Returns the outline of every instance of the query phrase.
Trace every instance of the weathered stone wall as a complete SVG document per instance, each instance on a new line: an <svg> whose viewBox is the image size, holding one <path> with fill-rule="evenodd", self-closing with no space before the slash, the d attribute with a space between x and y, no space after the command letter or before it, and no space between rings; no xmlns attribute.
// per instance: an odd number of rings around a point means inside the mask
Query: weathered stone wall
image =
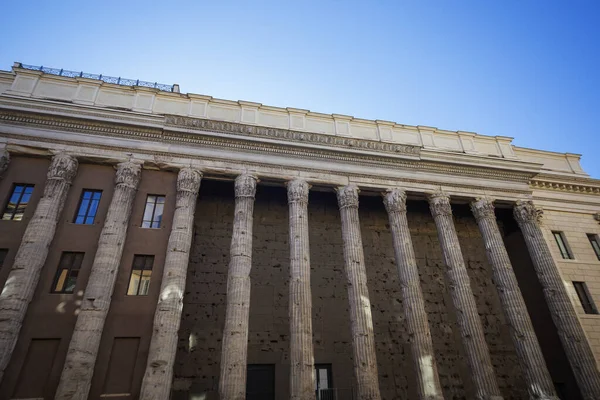
<svg viewBox="0 0 600 400"><path fill-rule="evenodd" d="M232 227L234 202L232 182L205 181L201 187L195 219L195 233L188 274L178 352L176 360L174 388L179 397L188 399L186 393L207 394L207 399L217 399L221 339L225 314L226 275ZM289 259L287 202L285 189L258 185L254 216L254 238L248 363L276 363L276 398L287 398L289 390L289 342L288 293ZM309 219L315 363L333 364L333 385L341 389L340 400L349 399L354 380L348 304L343 267L342 241L339 212L334 193L311 191L309 199ZM373 316L381 393L383 399L416 398L415 378L406 333L391 236L381 197L361 196L359 209ZM447 399L471 398L471 389L451 304L446 293L441 252L434 223L425 202L408 201L408 216L443 390ZM506 327L477 225L466 206L453 206L457 229L499 384L505 399L526 399L526 392L512 343Z"/></svg>

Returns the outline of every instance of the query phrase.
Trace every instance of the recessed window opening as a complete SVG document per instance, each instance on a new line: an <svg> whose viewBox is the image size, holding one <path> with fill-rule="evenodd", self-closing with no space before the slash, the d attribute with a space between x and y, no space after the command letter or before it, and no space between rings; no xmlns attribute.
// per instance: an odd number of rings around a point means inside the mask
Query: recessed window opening
<svg viewBox="0 0 600 400"><path fill-rule="evenodd" d="M558 246L561 255L563 259L574 259L574 258L567 244L567 242L564 233L559 231L553 231L552 233Z"/></svg>
<svg viewBox="0 0 600 400"><path fill-rule="evenodd" d="M144 228L159 228L161 224L165 200L165 195L148 195L147 198L143 217L142 226Z"/></svg>
<svg viewBox="0 0 600 400"><path fill-rule="evenodd" d="M599 261L600 259L600 242L599 238L597 234L587 234L587 236L594 251Z"/></svg>
<svg viewBox="0 0 600 400"><path fill-rule="evenodd" d="M11 195L4 209L2 220L22 220L26 208L30 200L34 188L34 184L14 184Z"/></svg>
<svg viewBox="0 0 600 400"><path fill-rule="evenodd" d="M132 269L127 292L127 295L135 296L146 295L148 294L151 279L153 262L154 262L154 256L148 255L135 255L134 257Z"/></svg>
<svg viewBox="0 0 600 400"><path fill-rule="evenodd" d="M92 190L84 189L80 199L77 213L74 219L74 223L79 224L93 224L98 208L99 203L101 198L102 190Z"/></svg>
<svg viewBox="0 0 600 400"><path fill-rule="evenodd" d="M598 312L590 294L588 290L587 286L585 282L578 282L574 281L573 284L581 304L586 314L598 314Z"/></svg>
<svg viewBox="0 0 600 400"><path fill-rule="evenodd" d="M80 271L84 253L80 252L63 252L60 259L58 267L52 287L51 293L58 293L69 294L74 292L78 276Z"/></svg>

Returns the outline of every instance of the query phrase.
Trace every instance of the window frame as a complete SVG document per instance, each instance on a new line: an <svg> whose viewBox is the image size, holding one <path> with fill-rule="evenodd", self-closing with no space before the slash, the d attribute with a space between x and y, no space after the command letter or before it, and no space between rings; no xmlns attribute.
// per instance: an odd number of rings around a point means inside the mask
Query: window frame
<svg viewBox="0 0 600 400"><path fill-rule="evenodd" d="M78 277L81 270L85 253L83 252L63 251L61 254L56 271L52 284L50 292L52 294L74 294L76 286ZM77 274L75 277L75 284L72 291L66 291L67 284L73 270L77 270ZM61 277L64 270L68 271L64 279L63 287L60 291L56 289ZM74 256L72 262L68 264L68 268L64 268L63 259L68 255ZM76 258L78 255L82 255L76 268L74 268L77 263Z"/></svg>
<svg viewBox="0 0 600 400"><path fill-rule="evenodd" d="M600 240L599 235L595 234L589 234L588 232L587 236L591 246L598 260L600 261Z"/></svg>
<svg viewBox="0 0 600 400"><path fill-rule="evenodd" d="M98 189L82 189L77 208L73 219L73 223L79 225L93 225L98 212L99 205L102 197L102 190ZM90 192L91 194L86 210L82 217L83 217L83 222L76 222L80 216L81 207L84 200L84 196L86 192ZM92 218L92 222L88 223L86 222L88 218L90 218L89 212L94 199L94 194L99 194L99 198L97 199L97 203L95 212Z"/></svg>
<svg viewBox="0 0 600 400"><path fill-rule="evenodd" d="M589 291L586 283L582 281L572 281L573 286L578 297L581 305L586 315L587 314L598 314L598 310Z"/></svg>
<svg viewBox="0 0 600 400"><path fill-rule="evenodd" d="M143 212L142 219L141 228L148 229L157 229L161 228L162 222L162 218L164 214L164 207L166 203L166 195L154 194L147 194ZM150 221L145 219L147 209L149 205L152 205L152 213ZM162 212L158 221L155 221L156 215L156 210L158 205L162 205ZM150 197L155 197L155 202L149 202ZM149 227L144 225L149 222ZM158 200L162 198L162 204ZM153 226L156 222L157 226Z"/></svg>
<svg viewBox="0 0 600 400"><path fill-rule="evenodd" d="M569 246L565 235L563 231L551 231L554 238L560 253L561 257L566 260L574 260L575 258ZM564 252L563 250L564 247Z"/></svg>
<svg viewBox="0 0 600 400"><path fill-rule="evenodd" d="M155 255L139 254L135 254L132 261L132 264L127 287L126 290L126 296L146 296L149 294L153 268L155 259ZM137 285L135 292L130 294L130 288L132 284L132 280L135 271L140 271L139 279ZM146 293L140 293L140 288L141 290L144 274L143 276L144 271L150 271ZM142 269L135 269L137 258L143 258ZM148 259L151 260L149 268L145 268L148 266Z"/></svg>
<svg viewBox="0 0 600 400"><path fill-rule="evenodd" d="M0 219L4 221L21 221L25 214L27 208L31 200L35 188L35 184L19 183L13 183L9 196L7 200L4 205L2 216ZM12 211L12 215L7 220L4 216L7 214L11 214L8 210L8 206L9 206L17 188L18 187L22 186L23 189L19 196L18 200L15 204L14 210ZM23 209L23 211L19 219L15 219L15 216L18 214L19 206L28 188L31 188L31 193L29 193L29 198L26 205Z"/></svg>

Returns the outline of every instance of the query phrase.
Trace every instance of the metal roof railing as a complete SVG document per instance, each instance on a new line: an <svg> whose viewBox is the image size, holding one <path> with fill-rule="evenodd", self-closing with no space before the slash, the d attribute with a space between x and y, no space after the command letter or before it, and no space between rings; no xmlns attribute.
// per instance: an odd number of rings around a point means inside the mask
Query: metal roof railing
<svg viewBox="0 0 600 400"><path fill-rule="evenodd" d="M138 86L152 88L168 92L178 92L176 85L170 85L158 83L118 77L107 76L102 74L95 74L87 73L82 71L80 72L41 66L36 66L19 63L16 63L15 67L31 70L40 71L44 73L60 76L76 78L78 77L99 80L108 83L126 86Z"/></svg>

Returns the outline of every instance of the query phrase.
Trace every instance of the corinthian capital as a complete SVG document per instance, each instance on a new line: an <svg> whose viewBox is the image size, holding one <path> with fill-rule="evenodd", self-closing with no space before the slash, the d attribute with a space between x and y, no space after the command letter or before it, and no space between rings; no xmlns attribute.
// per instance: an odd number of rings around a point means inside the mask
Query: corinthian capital
<svg viewBox="0 0 600 400"><path fill-rule="evenodd" d="M70 155L63 153L61 153L54 156L53 157L50 164L47 175L47 179L59 180L63 180L70 184L76 175L78 166L78 162L76 158Z"/></svg>
<svg viewBox="0 0 600 400"><path fill-rule="evenodd" d="M197 196L200 186L203 175L201 171L191 168L183 168L178 172L177 185L177 192L189 192Z"/></svg>
<svg viewBox="0 0 600 400"><path fill-rule="evenodd" d="M235 198L244 197L249 197L254 198L256 193L257 178L249 174L242 174L237 177L235 181Z"/></svg>
<svg viewBox="0 0 600 400"><path fill-rule="evenodd" d="M0 174L4 172L8 167L10 160L10 155L7 149L5 148L1 149L0 150Z"/></svg>
<svg viewBox="0 0 600 400"><path fill-rule="evenodd" d="M345 186L336 188L337 194L338 203L340 209L348 207L358 207L359 203L359 196L358 198L359 191L358 187L354 185L349 185Z"/></svg>
<svg viewBox="0 0 600 400"><path fill-rule="evenodd" d="M440 190L430 195L428 199L430 206L430 210L433 216L448 215L446 216L452 215L452 211L450 203L450 196Z"/></svg>
<svg viewBox="0 0 600 400"><path fill-rule="evenodd" d="M384 205L388 213L395 212L406 212L406 194L404 190L400 189L392 189L387 191L384 195Z"/></svg>
<svg viewBox="0 0 600 400"><path fill-rule="evenodd" d="M133 189L137 189L141 176L141 169L142 169L140 164L128 161L117 164L116 181L115 179L116 185L121 185L126 186Z"/></svg>
<svg viewBox="0 0 600 400"><path fill-rule="evenodd" d="M288 202L292 203L295 202L302 202L307 203L309 194L310 185L305 181L301 179L295 179L287 183L287 188Z"/></svg>
<svg viewBox="0 0 600 400"><path fill-rule="evenodd" d="M541 209L537 209L534 205L532 201L528 200L520 200L516 202L514 207L513 212L514 217L517 222L533 222L540 223L543 212Z"/></svg>
<svg viewBox="0 0 600 400"><path fill-rule="evenodd" d="M477 220L488 218L495 219L495 214L493 200L486 197L481 197L483 198L478 198L470 204L472 212Z"/></svg>

